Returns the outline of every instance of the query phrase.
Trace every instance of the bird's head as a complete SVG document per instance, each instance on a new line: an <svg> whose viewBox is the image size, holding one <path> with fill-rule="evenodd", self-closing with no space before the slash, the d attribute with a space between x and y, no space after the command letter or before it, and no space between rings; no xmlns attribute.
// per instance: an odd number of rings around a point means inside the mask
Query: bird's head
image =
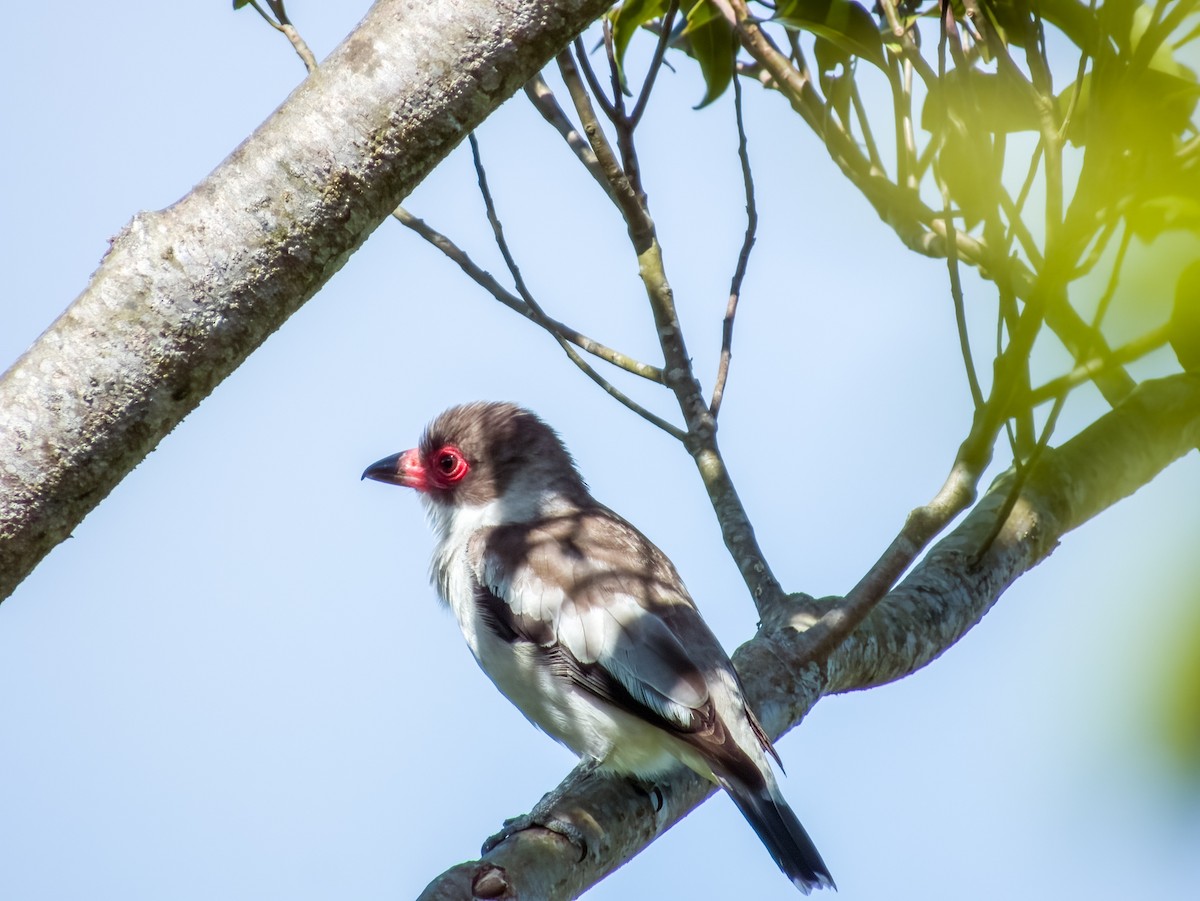
<svg viewBox="0 0 1200 901"><path fill-rule="evenodd" d="M587 497L587 491L570 455L556 433L532 412L511 403L477 402L451 408L430 422L417 447L382 459L368 467L361 477L416 489L428 504L479 507L500 500L519 507L522 499L536 504L540 496L555 494L575 501Z"/></svg>

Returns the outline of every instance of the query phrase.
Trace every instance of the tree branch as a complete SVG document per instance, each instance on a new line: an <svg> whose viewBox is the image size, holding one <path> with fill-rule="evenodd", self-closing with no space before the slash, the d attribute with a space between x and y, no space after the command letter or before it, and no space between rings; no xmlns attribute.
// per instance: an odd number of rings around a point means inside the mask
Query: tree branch
<svg viewBox="0 0 1200 901"><path fill-rule="evenodd" d="M532 307L519 297L508 291L487 271L476 264L470 256L445 235L401 206L392 212L394 218L440 251L466 275L501 303L548 331L557 339L564 339L585 351L615 366L653 382L664 384L664 375L661 368L643 363L594 339Z"/></svg>
<svg viewBox="0 0 1200 901"><path fill-rule="evenodd" d="M694 460L722 530L724 540L762 616L763 609L779 603L784 595L764 556L716 442L716 425L691 365L652 218L624 172L603 132L570 51L558 56L559 68L605 178L611 183L613 201L625 220L662 347L667 386L673 392L688 429L684 445Z"/></svg>
<svg viewBox="0 0 1200 901"><path fill-rule="evenodd" d="M875 608L849 640L815 658L811 631L804 631L835 599L819 601L796 595L791 615L767 624L733 656L748 696L769 733L777 737L797 724L821 696L885 684L924 667L967 633L1018 577L1046 558L1064 535L1145 484L1200 441L1200 375L1181 375L1142 384L1119 406L1058 449L1047 451L1005 526L977 566L968 565L1007 493L1007 479L1002 479L955 530L933 548L919 566ZM560 837L538 827L515 834L479 860L458 864L429 884L420 901L488 897L573 898L627 861L712 793L712 786L682 769L656 783L664 802L658 811L645 791L629 782L576 769L556 791L562 793L552 813L581 829L589 849L582 861L576 848Z"/></svg>
<svg viewBox="0 0 1200 901"><path fill-rule="evenodd" d="M540 74L525 85L525 93L543 118L557 130L594 180L612 199L612 188L601 169L594 153L584 137L578 132L557 101L552 91Z"/></svg>
<svg viewBox="0 0 1200 901"><path fill-rule="evenodd" d="M547 320L545 313L527 286L509 246L489 187L477 140L472 132L468 137L479 188L485 204L487 218L492 229L495 241L524 303L543 321ZM566 340L552 331L553 335L570 360L585 374L610 395L632 411L677 439L683 439L683 434L680 429L639 404L602 376L568 344Z"/></svg>
<svg viewBox="0 0 1200 901"><path fill-rule="evenodd" d="M735 78L733 82L735 99L735 115L738 137L738 155L743 181L747 220L743 241L732 278L722 330L722 343L715 382L710 403L710 412L714 420L718 417L732 357L732 342L735 319L750 255L756 239L758 219L753 177L748 154L747 140L743 118L741 83Z"/></svg>
<svg viewBox="0 0 1200 901"><path fill-rule="evenodd" d="M605 0L461 0L413 5L402 0L378 0L360 25L260 128L188 196L163 212L138 214L118 236L86 290L0 381L0 598L5 597L168 432L337 271L382 220L466 134L520 87L609 3Z"/></svg>

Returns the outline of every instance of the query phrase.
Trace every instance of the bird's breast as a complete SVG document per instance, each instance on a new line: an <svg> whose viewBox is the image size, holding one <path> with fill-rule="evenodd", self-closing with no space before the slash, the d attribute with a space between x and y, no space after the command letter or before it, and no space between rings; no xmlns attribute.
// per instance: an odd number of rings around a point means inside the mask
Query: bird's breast
<svg viewBox="0 0 1200 901"><path fill-rule="evenodd" d="M434 560L434 576L440 594L452 611L467 644L478 663L495 685L531 722L582 757L591 757L610 769L649 777L662 771L680 757L680 749L663 731L584 690L555 666L549 649L499 626L479 601L479 585L469 559L468 541L454 547L440 546Z"/></svg>

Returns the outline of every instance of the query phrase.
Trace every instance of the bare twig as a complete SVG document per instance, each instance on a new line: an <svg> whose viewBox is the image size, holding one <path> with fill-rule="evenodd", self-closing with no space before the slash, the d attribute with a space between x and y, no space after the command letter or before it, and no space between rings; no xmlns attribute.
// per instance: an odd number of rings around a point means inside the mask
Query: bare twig
<svg viewBox="0 0 1200 901"><path fill-rule="evenodd" d="M605 93L591 65L581 37L576 37L572 44L578 61L578 67L582 72L592 94L606 118L612 121L616 119L616 109ZM619 88L616 95L620 97Z"/></svg>
<svg viewBox="0 0 1200 901"><path fill-rule="evenodd" d="M674 393L688 429L683 443L695 462L721 527L723 538L748 587L761 616L782 604L785 596L757 542L747 514L739 498L716 441L716 424L693 371L653 222L642 197L637 194L621 168L597 121L589 96L570 53L564 52L558 56L560 71L603 172L612 185L611 196L624 217L638 262L663 354L666 384Z"/></svg>
<svg viewBox="0 0 1200 901"><path fill-rule="evenodd" d="M1025 224L1021 214L1021 206L1026 198L1032 179L1027 180L1017 201L1013 200L1007 191L1002 186L998 193L1000 204L1008 220L1008 228L1003 245L1008 248L1015 236L1030 263L1036 269L1040 269L1044 261L1041 250L1037 245ZM1035 155L1034 169L1036 162L1040 157L1040 142ZM1031 169L1031 175L1035 173Z"/></svg>
<svg viewBox="0 0 1200 901"><path fill-rule="evenodd" d="M1048 382L1031 391L1025 403L1028 408L1033 408L1064 395L1079 385L1097 378L1100 374L1117 369L1127 363L1133 362L1166 344L1170 335L1170 327L1164 324L1106 353L1095 355L1077 364L1071 371Z"/></svg>
<svg viewBox="0 0 1200 901"><path fill-rule="evenodd" d="M613 114L610 118L615 130L624 176L644 207L646 195L642 184L640 166L634 140L634 125L625 110L625 104L619 68L616 58L611 25L606 19L603 24L603 38L613 95Z"/></svg>
<svg viewBox="0 0 1200 901"><path fill-rule="evenodd" d="M1166 12L1167 0L1158 0L1150 25L1143 34L1137 45L1131 64L1135 72L1148 66L1160 46L1183 21L1196 10L1198 0L1180 0L1170 12Z"/></svg>
<svg viewBox="0 0 1200 901"><path fill-rule="evenodd" d="M273 18L261 8L256 0L249 0L250 4L269 25L285 35L304 64L309 73L315 71L318 65L314 55L311 50L288 18L283 0L265 0L277 18Z"/></svg>
<svg viewBox="0 0 1200 901"><path fill-rule="evenodd" d="M629 114L628 119L631 128L636 128L645 110L659 71L663 63L665 53L675 17L678 11L678 0L671 0L667 10L663 17L658 42L645 81L633 108Z"/></svg>
<svg viewBox="0 0 1200 901"><path fill-rule="evenodd" d="M955 464L938 494L927 504L911 512L901 530L879 559L834 608L824 613L805 633L805 661L823 660L842 644L886 595L927 546L954 518L974 502L977 486L982 470L970 466L961 460Z"/></svg>
<svg viewBox="0 0 1200 901"><path fill-rule="evenodd" d="M969 387L975 410L979 411L985 404L974 364L966 321L965 306L958 264L957 235L951 208L950 192L944 177L939 177L938 182L943 200L945 228L947 232L946 257L957 330ZM945 83L946 48L953 24L949 2L943 2L938 56L939 66L939 78ZM947 121L942 124L944 128L954 127Z"/></svg>
<svg viewBox="0 0 1200 901"><path fill-rule="evenodd" d="M750 255L755 242L758 219L753 178L748 153L747 140L744 125L741 87L738 80L734 79L735 114L738 134L738 153L743 179L747 217L747 223L743 241L732 280L722 331L722 344L717 375L710 405L711 414L714 420L718 416L728 375L732 352L734 322Z"/></svg>
<svg viewBox="0 0 1200 901"><path fill-rule="evenodd" d="M869 118L866 113L856 79L851 79L850 86L850 97L853 109L861 131L864 145L867 149L871 164L883 172L884 166L875 141L870 125Z"/></svg>
<svg viewBox="0 0 1200 901"><path fill-rule="evenodd" d="M965 305L958 262L956 233L950 208L950 198L948 190L943 180L941 186L945 207L945 221L949 236L946 259L958 336L970 392L975 409L979 410L984 405L984 400L972 354L966 320Z"/></svg>
<svg viewBox="0 0 1200 901"><path fill-rule="evenodd" d="M584 137L579 132L558 103L552 91L540 74L525 85L525 93L542 117L557 130L594 180L607 192L611 192L611 186L602 171L594 153Z"/></svg>
<svg viewBox="0 0 1200 901"><path fill-rule="evenodd" d="M475 134L468 135L479 187L498 248L513 278L517 291L526 304L537 313L539 317L545 319L545 314L527 286L508 245L488 184ZM556 339L570 360L604 390L632 411L679 440L684 440L685 432L639 404L595 371L562 336L555 334Z"/></svg>
<svg viewBox="0 0 1200 901"><path fill-rule="evenodd" d="M1082 93L1083 81L1088 61L1090 57L1087 45L1082 48L1079 62L1077 68L1076 77L1067 109L1063 117L1058 133L1059 141L1065 140L1069 126L1075 112ZM1089 14L1094 16L1096 8L1096 0L1090 0L1089 7Z"/></svg>
<svg viewBox="0 0 1200 901"><path fill-rule="evenodd" d="M490 273L480 267L449 238L403 208L398 206L392 213L393 217L439 250L477 284L506 306L548 330L557 338L563 338L583 350L613 365L646 379L661 384L665 382L661 368L640 362L589 337L567 325L544 314L504 288Z"/></svg>
<svg viewBox="0 0 1200 901"><path fill-rule="evenodd" d="M1108 244L1121 221L1120 217L1114 214L1110 216L1104 226L1095 237L1087 254L1070 273L1070 279L1074 281L1088 274L1100 259L1107 248Z"/></svg>
<svg viewBox="0 0 1200 901"><path fill-rule="evenodd" d="M563 50L556 59L560 72L579 117L582 128L594 153L601 172L609 187L608 193L626 221L635 244L635 249L640 255L654 239L653 225L643 207L641 200L628 181L604 133L591 102L591 98L580 77L580 72L571 53Z"/></svg>
<svg viewBox="0 0 1200 901"><path fill-rule="evenodd" d="M1034 448L1025 462L1015 459L1016 471L1004 503L998 511L992 528L984 539L973 559L974 566L987 552L999 534L1016 503L1030 475L1037 465L1048 444L1069 393L1069 389L1056 393L1053 405ZM1101 326L1116 290L1132 233L1131 229L1126 229L1111 270L1106 288L1098 303L1091 325L1091 333L1098 338L1101 334Z"/></svg>
<svg viewBox="0 0 1200 901"><path fill-rule="evenodd" d="M1065 391L1056 398L1036 443L1025 462L1014 457L1015 471L1003 502L995 515L990 529L970 559L969 568L975 568L991 549L1007 522L1030 476L1036 468L1053 432L1068 395Z"/></svg>

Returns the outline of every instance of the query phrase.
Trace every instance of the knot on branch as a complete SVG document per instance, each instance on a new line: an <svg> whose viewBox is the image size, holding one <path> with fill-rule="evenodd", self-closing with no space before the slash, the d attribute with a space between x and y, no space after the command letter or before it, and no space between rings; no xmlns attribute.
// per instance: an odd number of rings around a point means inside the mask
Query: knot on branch
<svg viewBox="0 0 1200 901"><path fill-rule="evenodd" d="M479 899L509 899L515 897L515 892L506 872L503 868L490 863L481 862L472 881L471 887L472 897Z"/></svg>
<svg viewBox="0 0 1200 901"><path fill-rule="evenodd" d="M796 632L801 633L805 632L818 622L826 611L841 598L837 597L818 599L801 591L782 595L780 602L764 606L759 624L759 634Z"/></svg>

